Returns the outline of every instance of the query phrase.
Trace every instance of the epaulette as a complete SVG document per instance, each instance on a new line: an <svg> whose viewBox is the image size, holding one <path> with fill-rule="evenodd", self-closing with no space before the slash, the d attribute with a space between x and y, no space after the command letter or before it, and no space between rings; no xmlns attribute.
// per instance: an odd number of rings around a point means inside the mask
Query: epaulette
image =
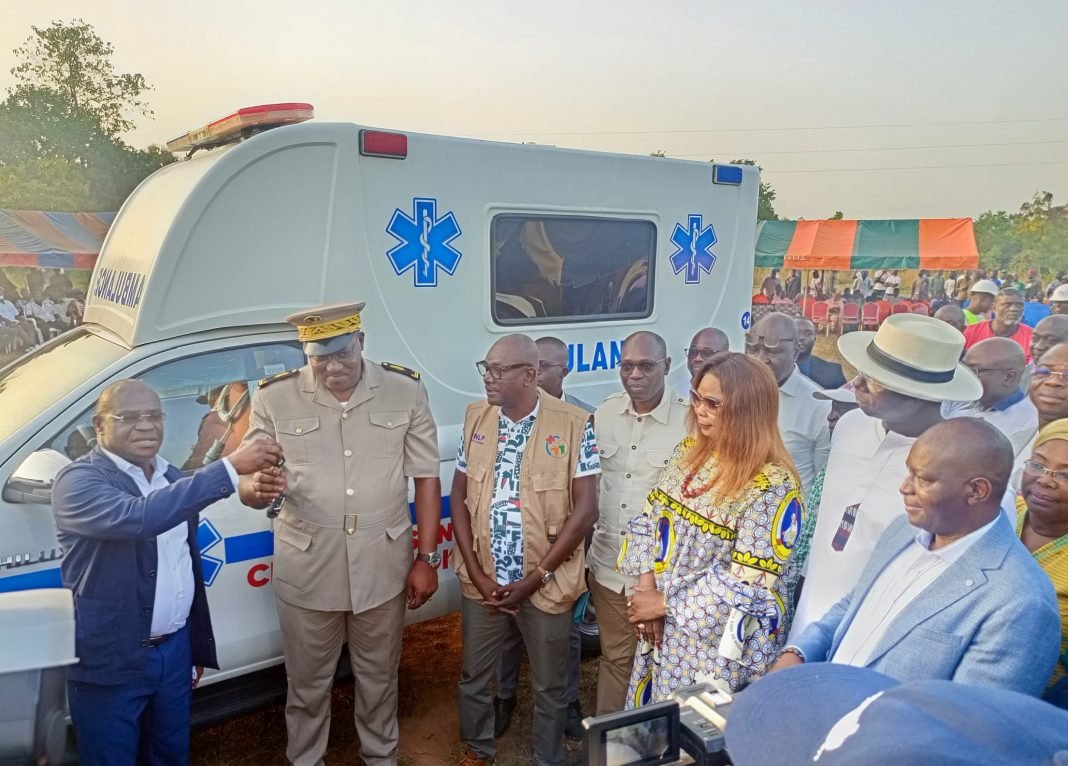
<svg viewBox="0 0 1068 766"><path fill-rule="evenodd" d="M260 380L258 385L261 388L272 383L291 377L299 373L299 369L292 370L289 370L266 377Z"/></svg>
<svg viewBox="0 0 1068 766"><path fill-rule="evenodd" d="M411 378L412 379L418 381L421 376L419 372L403 366L388 362L381 362L382 368L388 371L401 374Z"/></svg>

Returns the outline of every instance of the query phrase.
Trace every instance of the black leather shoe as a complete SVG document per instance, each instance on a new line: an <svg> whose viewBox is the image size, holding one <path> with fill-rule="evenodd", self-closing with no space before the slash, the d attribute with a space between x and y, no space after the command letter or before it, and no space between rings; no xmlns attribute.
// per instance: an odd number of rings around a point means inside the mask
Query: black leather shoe
<svg viewBox="0 0 1068 766"><path fill-rule="evenodd" d="M515 698L494 698L494 713L495 717L494 728L494 737L498 738L504 735L510 726L517 702Z"/></svg>
<svg viewBox="0 0 1068 766"><path fill-rule="evenodd" d="M581 709L579 700L569 704L567 714L567 718L564 731L567 739L574 740L582 740L584 736L584 731L582 725L582 720L585 717Z"/></svg>

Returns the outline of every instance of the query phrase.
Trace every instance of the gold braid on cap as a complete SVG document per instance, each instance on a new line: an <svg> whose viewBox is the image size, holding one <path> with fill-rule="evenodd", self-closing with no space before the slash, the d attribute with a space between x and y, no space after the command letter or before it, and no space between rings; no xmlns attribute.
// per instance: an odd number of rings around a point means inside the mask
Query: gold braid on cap
<svg viewBox="0 0 1068 766"><path fill-rule="evenodd" d="M328 322L324 322L298 327L298 337L301 342L306 342L327 339L342 335L356 332L360 330L362 325L359 313Z"/></svg>

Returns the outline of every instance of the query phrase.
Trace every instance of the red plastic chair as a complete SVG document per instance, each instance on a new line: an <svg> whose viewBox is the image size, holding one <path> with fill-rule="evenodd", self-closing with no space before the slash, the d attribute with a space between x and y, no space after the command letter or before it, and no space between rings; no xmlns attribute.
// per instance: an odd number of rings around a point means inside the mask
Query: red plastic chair
<svg viewBox="0 0 1068 766"><path fill-rule="evenodd" d="M817 301L813 303L812 310L811 320L816 326L818 332L823 325L827 333L829 333L829 303L825 301Z"/></svg>
<svg viewBox="0 0 1068 766"><path fill-rule="evenodd" d="M930 314L930 308L928 304L923 302L917 302L912 305L911 313L927 316L931 315Z"/></svg>
<svg viewBox="0 0 1068 766"><path fill-rule="evenodd" d="M905 301L901 301L893 305L892 310L892 314L911 313L912 309L911 304Z"/></svg>
<svg viewBox="0 0 1068 766"><path fill-rule="evenodd" d="M875 303L868 303L863 306L861 317L861 323L862 329L872 328L877 329L880 323L879 310L879 306Z"/></svg>
<svg viewBox="0 0 1068 766"><path fill-rule="evenodd" d="M849 331L847 328L851 328L855 330L860 324L860 308L858 304L850 302L845 302L842 307L840 319L840 325L843 333Z"/></svg>

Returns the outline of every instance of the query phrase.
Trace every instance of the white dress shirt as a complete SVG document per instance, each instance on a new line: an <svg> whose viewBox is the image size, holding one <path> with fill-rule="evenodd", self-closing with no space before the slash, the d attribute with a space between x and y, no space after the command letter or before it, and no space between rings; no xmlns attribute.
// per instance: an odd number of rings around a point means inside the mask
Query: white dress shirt
<svg viewBox="0 0 1068 766"><path fill-rule="evenodd" d="M686 418L690 409L689 398L676 397L671 389L666 389L660 403L648 414L635 413L630 396L623 392L609 395L597 410L594 419L597 441L601 459L601 474L599 496L599 518L594 528L591 545L587 557L588 567L600 585L619 593L636 584L638 579L620 574L616 568L621 545L629 521L644 509L647 497L678 444L686 434Z"/></svg>
<svg viewBox="0 0 1068 766"><path fill-rule="evenodd" d="M970 403L945 402L942 407L942 413L945 418L973 417L982 419L994 426L1006 436L1012 445L1015 456L1019 457L1025 448L1037 434L1038 426L1038 410L1028 396L1019 390L1012 395L988 408L984 408L979 402Z"/></svg>
<svg viewBox="0 0 1068 766"><path fill-rule="evenodd" d="M801 484L807 494L813 480L827 463L831 450L831 443L827 417L830 411L830 402L815 400L811 394L822 389L818 385L802 374L795 366L791 376L779 387L779 406L778 425L782 439L797 468Z"/></svg>
<svg viewBox="0 0 1068 766"><path fill-rule="evenodd" d="M887 431L880 420L868 416L858 409L847 413L838 421L823 486L823 491L806 567L805 582L793 619L790 637L796 637L810 624L818 620L854 586L886 527L904 511L899 489L907 473L905 461L915 439ZM846 510L855 505L859 506L855 512Z"/></svg>
<svg viewBox="0 0 1068 766"><path fill-rule="evenodd" d="M930 550L932 535L924 530L918 533L913 544L906 547L888 564L875 580L863 601L859 606L839 645L830 661L861 667L866 666L889 627L899 614L998 522L996 519L939 550Z"/></svg>
<svg viewBox="0 0 1068 766"><path fill-rule="evenodd" d="M192 605L195 589L191 555L188 544L188 527L186 522L182 522L157 536L157 552L156 585L150 633L151 637L165 636L175 632L185 626ZM101 451L123 472L133 480L144 497L170 484L164 476L170 465L160 454L155 456L151 481L147 478L143 469L101 447ZM222 459L236 491L238 480L236 472L228 459Z"/></svg>

